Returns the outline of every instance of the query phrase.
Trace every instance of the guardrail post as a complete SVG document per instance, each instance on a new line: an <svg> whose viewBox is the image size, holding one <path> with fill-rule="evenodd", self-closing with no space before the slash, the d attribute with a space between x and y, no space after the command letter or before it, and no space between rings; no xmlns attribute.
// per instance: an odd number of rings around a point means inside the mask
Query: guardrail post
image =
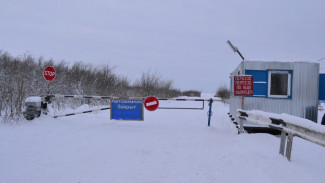
<svg viewBox="0 0 325 183"><path fill-rule="evenodd" d="M212 114L212 110L211 112L212 108L212 105L213 101L211 97L209 101L209 106L208 119L208 126L210 126L210 122Z"/></svg>
<svg viewBox="0 0 325 183"><path fill-rule="evenodd" d="M291 160L291 155L292 147L293 139L293 135L289 133L288 136L287 143L286 152L286 156L289 161Z"/></svg>
<svg viewBox="0 0 325 183"><path fill-rule="evenodd" d="M244 133L243 120L242 118L239 118L239 133Z"/></svg>
<svg viewBox="0 0 325 183"><path fill-rule="evenodd" d="M286 132L282 131L281 134L281 138L280 147L279 154L280 154L284 156L285 145L286 141Z"/></svg>

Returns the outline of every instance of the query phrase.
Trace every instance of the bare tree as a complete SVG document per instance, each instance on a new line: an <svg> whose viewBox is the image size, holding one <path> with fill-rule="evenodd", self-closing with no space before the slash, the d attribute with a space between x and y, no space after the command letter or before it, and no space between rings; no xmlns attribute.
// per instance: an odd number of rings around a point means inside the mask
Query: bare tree
<svg viewBox="0 0 325 183"><path fill-rule="evenodd" d="M160 79L161 77L156 73L151 73L151 71L148 71L144 73L143 72L141 78L135 82L134 86L135 86L142 97L150 96L151 95L155 94L156 91L159 87L159 83L161 79Z"/></svg>

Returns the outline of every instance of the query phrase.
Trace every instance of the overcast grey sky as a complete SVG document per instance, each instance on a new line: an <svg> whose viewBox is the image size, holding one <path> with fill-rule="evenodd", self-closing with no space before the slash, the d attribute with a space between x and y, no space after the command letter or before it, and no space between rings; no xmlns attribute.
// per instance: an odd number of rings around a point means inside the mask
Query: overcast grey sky
<svg viewBox="0 0 325 183"><path fill-rule="evenodd" d="M233 52L225 42L230 39L234 45L238 47L246 60L262 60L271 61L284 60L293 61L315 60L325 57L325 0L230 0L226 1L212 0L107 0L34 0L30 1L18 0L2 0L0 7L0 50L9 52L13 56L24 55L27 51L35 57L52 58L57 61L64 60L70 62L81 61L95 65L108 64L115 67L114 72L128 77L132 81L148 70L159 73L164 79L170 79L174 81L174 87L184 90L194 89L206 92L215 92L218 87L224 83L229 85L229 74L240 63L241 58Z"/></svg>

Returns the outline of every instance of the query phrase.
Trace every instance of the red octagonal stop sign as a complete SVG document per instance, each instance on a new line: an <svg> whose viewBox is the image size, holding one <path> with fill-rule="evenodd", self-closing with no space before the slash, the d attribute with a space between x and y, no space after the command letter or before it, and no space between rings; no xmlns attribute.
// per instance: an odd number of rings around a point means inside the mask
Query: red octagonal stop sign
<svg viewBox="0 0 325 183"><path fill-rule="evenodd" d="M159 104L159 102L157 98L153 96L150 96L146 98L144 102L144 105L147 110L152 111L156 110L158 108Z"/></svg>
<svg viewBox="0 0 325 183"><path fill-rule="evenodd" d="M43 74L44 78L48 81L52 81L55 77L56 73L54 69L54 67L50 66L49 66L45 68Z"/></svg>

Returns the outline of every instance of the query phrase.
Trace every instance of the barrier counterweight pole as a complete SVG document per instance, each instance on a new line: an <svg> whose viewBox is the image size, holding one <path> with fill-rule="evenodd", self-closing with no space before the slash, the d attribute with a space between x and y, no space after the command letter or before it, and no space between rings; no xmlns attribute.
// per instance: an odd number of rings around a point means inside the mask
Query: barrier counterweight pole
<svg viewBox="0 0 325 183"><path fill-rule="evenodd" d="M209 106L208 119L208 126L210 126L210 122L212 113L211 109L212 111L212 105L213 101L211 98L209 101Z"/></svg>

